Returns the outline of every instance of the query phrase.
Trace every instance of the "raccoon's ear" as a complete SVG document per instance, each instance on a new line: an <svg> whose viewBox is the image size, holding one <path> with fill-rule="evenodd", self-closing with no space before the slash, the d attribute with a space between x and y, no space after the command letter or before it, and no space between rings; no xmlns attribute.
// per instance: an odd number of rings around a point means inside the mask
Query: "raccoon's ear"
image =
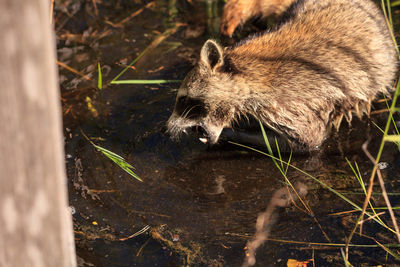
<svg viewBox="0 0 400 267"><path fill-rule="evenodd" d="M200 57L200 62L210 69L210 70L214 72L217 68L222 66L224 63L223 53L223 49L216 41L212 40L207 40L203 46L201 50Z"/></svg>

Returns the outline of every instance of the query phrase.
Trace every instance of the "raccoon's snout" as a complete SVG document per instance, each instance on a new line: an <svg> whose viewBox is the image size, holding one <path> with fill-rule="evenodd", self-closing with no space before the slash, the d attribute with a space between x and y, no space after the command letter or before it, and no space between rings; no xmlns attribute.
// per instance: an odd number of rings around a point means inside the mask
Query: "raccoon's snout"
<svg viewBox="0 0 400 267"><path fill-rule="evenodd" d="M174 111L168 120L166 124L167 130L167 132L173 140L178 140L182 133L186 134L190 134L189 133L190 128L196 126L196 122L187 118L182 118L184 117L180 116Z"/></svg>
<svg viewBox="0 0 400 267"><path fill-rule="evenodd" d="M219 134L216 136L214 132L210 130L210 128L206 122L207 120L207 112L208 108L202 99L189 97L189 96L184 95L178 97L176 101L173 113L169 119L167 123L168 132L172 139L178 139L182 133L188 134L189 130L199 135L199 140L204 143L208 143L213 144L218 141Z"/></svg>
<svg viewBox="0 0 400 267"><path fill-rule="evenodd" d="M179 139L182 133L189 134L189 130L194 133L198 135L201 142L210 144L212 145L218 142L219 137L223 129L223 126L217 126L211 123L208 123L204 121L196 121L181 117L174 112L169 119L167 123L167 131L172 139Z"/></svg>

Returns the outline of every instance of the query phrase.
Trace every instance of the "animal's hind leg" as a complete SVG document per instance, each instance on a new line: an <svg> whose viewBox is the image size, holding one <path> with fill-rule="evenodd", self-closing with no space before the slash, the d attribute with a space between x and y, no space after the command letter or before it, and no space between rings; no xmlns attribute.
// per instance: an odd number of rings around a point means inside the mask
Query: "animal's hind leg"
<svg viewBox="0 0 400 267"><path fill-rule="evenodd" d="M239 25L243 25L246 21L253 17L258 16L266 17L271 15L278 16L282 15L286 11L290 5L299 0L229 0L225 6L222 17L220 30L222 34L226 35L231 36L235 30Z"/></svg>

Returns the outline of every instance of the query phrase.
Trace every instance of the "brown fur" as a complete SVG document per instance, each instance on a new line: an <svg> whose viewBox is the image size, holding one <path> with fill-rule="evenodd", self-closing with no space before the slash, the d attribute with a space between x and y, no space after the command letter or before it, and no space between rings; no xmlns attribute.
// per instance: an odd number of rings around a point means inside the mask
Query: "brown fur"
<svg viewBox="0 0 400 267"><path fill-rule="evenodd" d="M253 17L260 16L264 17L273 16L281 16L294 1L295 0L229 0L226 5L221 19L221 33L225 35L232 36L233 32L238 26L243 24L249 19Z"/></svg>
<svg viewBox="0 0 400 267"><path fill-rule="evenodd" d="M266 125L289 140L311 148L321 145L332 125L338 128L344 116L350 122L354 112L358 117L365 113L369 113L371 102L379 93L386 93L393 85L398 63L394 46L384 19L379 9L370 0L298 0L293 2L286 14L287 20L276 30L249 38L232 47L224 49L213 40L207 41L202 48L199 62L187 76L179 89L174 112L168 122L168 130L175 137L186 128L199 125L205 130L209 143L216 143L223 128L230 127L233 121L242 116L250 115L260 120ZM254 2L262 14L272 14L264 10L280 10L283 5L286 9L291 1L279 0L259 0ZM231 0L227 5L223 15L230 14L236 4L243 5L242 0ZM240 23L256 13L247 10L240 19ZM228 35L237 25L237 19L228 28ZM268 6L272 4L279 3L274 9Z"/></svg>

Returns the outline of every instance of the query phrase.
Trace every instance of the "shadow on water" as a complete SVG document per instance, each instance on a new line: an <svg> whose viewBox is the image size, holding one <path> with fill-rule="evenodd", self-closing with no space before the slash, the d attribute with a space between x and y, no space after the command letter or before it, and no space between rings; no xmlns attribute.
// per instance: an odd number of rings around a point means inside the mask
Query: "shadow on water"
<svg viewBox="0 0 400 267"><path fill-rule="evenodd" d="M209 148L190 136L185 136L178 142L172 142L162 131L172 110L178 84L158 85L109 85L111 80L158 36L170 28L175 28L174 33L149 52L123 75L120 79L182 79L194 63L200 47L218 23L216 4L207 7L202 2L182 1L158 1L142 3L138 1L96 1L70 1L66 0L56 6L55 23L59 61L77 70L86 77L60 68L70 204L73 217L79 266L180 266L186 264L194 266L240 266L244 258L244 246L254 233L257 215L265 210L275 191L285 186L283 178L270 159L259 154L231 145ZM289 168L288 176L292 182L302 182L308 186L306 200L314 213L305 212L300 203L274 210L277 220L271 227L269 238L307 242L343 243L356 218L355 213L333 216L329 214L352 209L349 205L294 170ZM367 178L372 165L359 149L368 136L374 137L369 149L376 151L381 134L369 121L374 121L382 125L385 114L354 122L352 128L346 125L325 144L325 153L314 157L310 155L294 155L292 164L309 172L337 190L343 192L362 192L344 158L358 162L363 176ZM308 260L314 253L316 262L323 266L343 264L338 247L303 245L272 241L268 242L257 251L257 263L263 266L286 265L287 259ZM82 135L81 130L97 144L119 154L136 167L135 172L144 180L143 184L131 177L96 150ZM378 248L352 250L350 261L357 264L377 264L385 262L385 252ZM375 238L391 243L389 236L378 227L366 224L365 229L372 229ZM392 164L388 169L391 177L390 188L397 188L399 182L398 167ZM97 62L101 62L104 85L102 92L97 89ZM382 161L393 162L393 149L388 149ZM375 244L369 240L356 237L354 243ZM352 195L353 200L361 205L363 195ZM143 233L136 236L131 236L142 229ZM322 231L330 238L329 242ZM381 197L376 197L377 204Z"/></svg>

